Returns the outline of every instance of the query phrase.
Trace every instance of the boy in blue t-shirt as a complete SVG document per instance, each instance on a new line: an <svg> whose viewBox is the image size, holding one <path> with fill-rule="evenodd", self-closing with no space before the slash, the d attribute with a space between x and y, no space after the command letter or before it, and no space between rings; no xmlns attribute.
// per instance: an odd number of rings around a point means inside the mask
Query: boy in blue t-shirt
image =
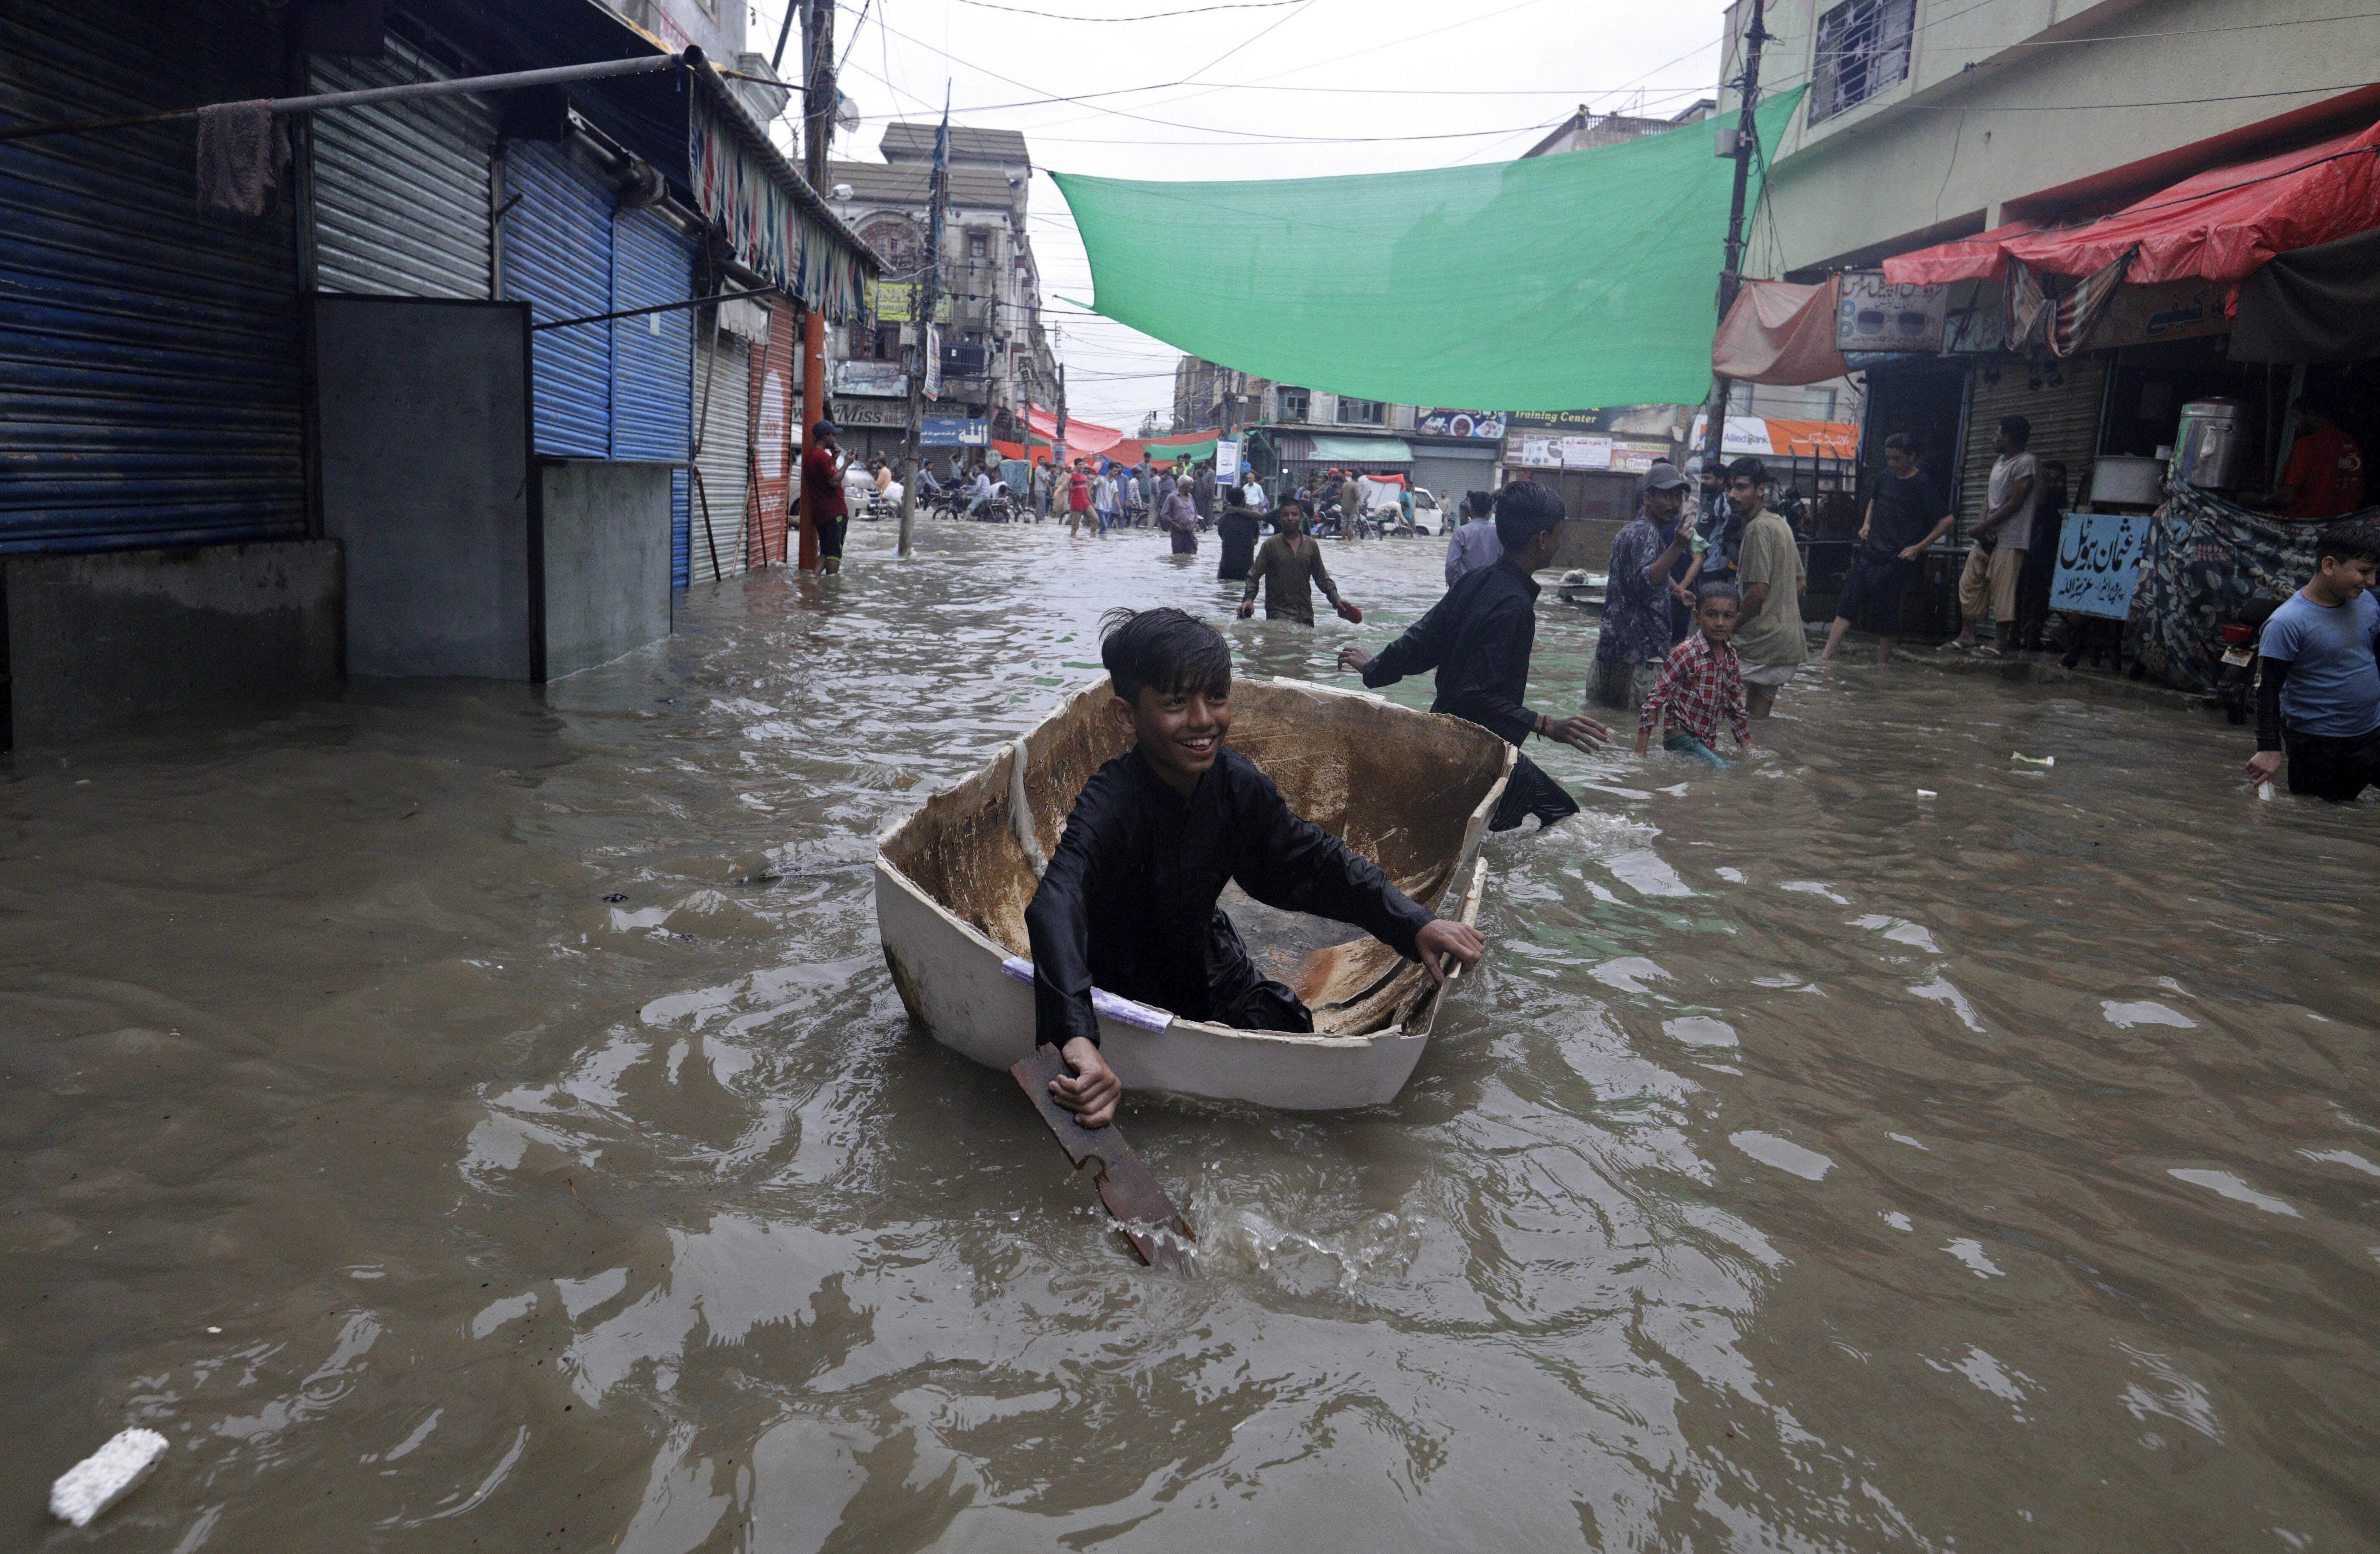
<svg viewBox="0 0 2380 1554"><path fill-rule="evenodd" d="M2334 801L2352 801L2367 785L2380 784L2380 603L2370 593L2380 568L2380 525L2348 520L2327 525L2317 541L2315 575L2271 616L2261 636L2257 751L2247 768L2256 781L2269 781L2279 770L2286 747L2289 791Z"/></svg>

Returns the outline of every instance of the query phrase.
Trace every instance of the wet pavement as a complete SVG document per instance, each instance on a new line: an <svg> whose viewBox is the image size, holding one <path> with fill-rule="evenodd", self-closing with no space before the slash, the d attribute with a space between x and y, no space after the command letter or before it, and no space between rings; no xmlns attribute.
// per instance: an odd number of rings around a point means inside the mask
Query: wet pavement
<svg viewBox="0 0 2380 1554"><path fill-rule="evenodd" d="M2373 1064L2374 808L2259 801L2230 779L2251 743L2215 717L1997 679L1849 661L1787 688L1767 754L1730 769L1558 752L1543 760L1588 806L1553 832L1490 840L1489 968L1450 1006L1411 1085L1393 1106L1336 1117L1135 1103L1124 1120L1205 1241L1198 1279L1139 1269L1009 1081L911 1032L878 952L868 863L882 826L979 765L1094 669L1100 609L1164 601L1221 615L1212 542L1186 567L1154 540L933 524L903 566L885 526L859 525L839 582L772 574L693 590L671 643L551 688L370 684L261 719L195 716L68 756L20 756L0 794L1 1536L10 1548L615 1549L1742 1548L2364 1548L2380 1539L2380 1097ZM1231 626L1241 669L1324 679L1339 644L1379 645L1439 592L1439 545L1381 540L1329 552L1366 626ZM128 1422L172 1440L158 1474L86 1535L42 1521L49 1479ZM1549 591L1540 608L1536 704L1573 706L1593 639Z"/></svg>

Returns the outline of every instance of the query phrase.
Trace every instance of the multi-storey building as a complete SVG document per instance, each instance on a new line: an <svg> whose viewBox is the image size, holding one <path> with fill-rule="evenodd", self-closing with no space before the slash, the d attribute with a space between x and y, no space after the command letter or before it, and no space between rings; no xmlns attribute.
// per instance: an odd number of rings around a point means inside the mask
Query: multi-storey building
<svg viewBox="0 0 2380 1554"><path fill-rule="evenodd" d="M2064 463L2079 500L2099 456L2150 455L2174 441L2181 406L2210 395L2240 400L2265 482L2288 452L2288 407L2306 383L2323 379L2323 396L2380 433L2380 362L2301 366L2235 360L2229 280L2192 274L2143 286L2135 264L2082 338L2010 349L2008 288L1991 234L2081 227L2133 206L2183 210L2173 186L2201 174L2221 185L2234 168L2269 202L2296 200L2288 168L2255 160L2313 153L2380 119L2380 40L2368 20L2318 0L1767 0L1763 94L1806 86L1806 96L1772 151L1767 197L1753 229L1746 273L1817 284L1837 274L1871 302L1846 304L1846 327L1910 330L1912 341L1880 338L1869 366L1864 462L1874 466L1884 434L1909 432L1968 525L1979 517L1998 419L2020 414L2032 422L2034 453ZM1721 122L1732 123L1748 5L1730 11ZM1905 277L1916 263L1967 278L1923 288L1876 273L1890 260ZM1950 241L1973 243L1974 265L1936 264L1916 255ZM2071 281L2046 257L2033 271L2055 295Z"/></svg>
<svg viewBox="0 0 2380 1554"><path fill-rule="evenodd" d="M1041 315L1038 267L1026 226L1032 166L1026 139L1016 131L952 127L940 279L941 395L924 411L929 422L979 421L994 437L1021 440L1029 406L1053 407L1058 396L1056 361ZM837 208L886 263L888 282L922 298L931 223L930 190L936 125L906 122L888 125L880 144L883 163L832 161L828 180ZM854 324L830 344L837 416L855 429L845 444L860 451L890 453L906 440L908 376L923 332L917 322L889 317L905 311L897 304L880 307L878 323Z"/></svg>

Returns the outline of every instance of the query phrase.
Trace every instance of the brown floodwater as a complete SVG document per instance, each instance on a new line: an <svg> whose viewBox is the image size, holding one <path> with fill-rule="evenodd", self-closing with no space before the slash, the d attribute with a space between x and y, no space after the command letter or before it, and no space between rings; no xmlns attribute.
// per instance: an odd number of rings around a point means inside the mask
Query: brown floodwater
<svg viewBox="0 0 2380 1554"><path fill-rule="evenodd" d="M2260 801L2231 780L2250 741L2204 715L1862 657L1788 688L1765 755L1730 769L1558 752L1544 760L1587 808L1551 832L1490 839L1489 968L1451 1002L1409 1088L1390 1107L1320 1117L1134 1101L1124 1124L1203 1237L1197 1278L1141 1269L1014 1086L910 1029L879 953L868 865L881 826L985 761L1094 669L1100 609L1164 600L1220 616L1213 545L1185 567L1146 532L1113 541L937 524L901 565L883 526L860 525L840 581L773 574L692 591L670 643L550 688L357 682L333 701L176 722L68 755L19 755L0 791L1 1542L147 1550L1161 1548L2350 1548L2380 1546L2380 1118L2372 1035L2376 807ZM1242 669L1324 679L1339 644L1383 642L1440 591L1437 545L1375 541L1330 552L1366 625L1230 627ZM44 1521L51 1477L133 1422L170 1438L164 1467L86 1535ZM1537 704L1574 705L1592 628L1548 592L1540 606Z"/></svg>

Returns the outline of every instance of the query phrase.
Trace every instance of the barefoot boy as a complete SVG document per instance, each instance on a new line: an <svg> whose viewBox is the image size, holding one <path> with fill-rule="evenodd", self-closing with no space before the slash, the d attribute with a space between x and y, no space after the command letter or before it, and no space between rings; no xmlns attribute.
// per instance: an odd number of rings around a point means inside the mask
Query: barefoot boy
<svg viewBox="0 0 2380 1554"><path fill-rule="evenodd" d="M1721 718L1729 722L1740 748L1750 749L1752 740L1740 664L1730 640L1741 612L1741 593L1735 583L1703 583L1696 595L1696 632L1672 651L1655 687L1641 709L1634 750L1639 756L1646 753L1652 731L1666 720L1669 731L1663 749L1724 765L1715 750Z"/></svg>
<svg viewBox="0 0 2380 1554"><path fill-rule="evenodd" d="M1374 864L1287 807L1271 780L1224 742L1232 720L1230 649L1215 630L1175 608L1111 611L1106 619L1101 655L1114 691L1111 714L1135 735L1135 747L1101 766L1085 784L1026 917L1034 964L1038 1041L1059 1047L1075 1074L1052 1082L1052 1094L1092 1130L1111 1120L1123 1086L1101 1056L1092 986L1189 1018L1249 1029L1311 1032L1312 1015L1289 988L1258 976L1229 917L1215 904L1227 880L1270 906L1343 921L1374 935L1443 980L1449 961L1472 967L1486 949L1475 929L1435 917L1398 891Z"/></svg>

